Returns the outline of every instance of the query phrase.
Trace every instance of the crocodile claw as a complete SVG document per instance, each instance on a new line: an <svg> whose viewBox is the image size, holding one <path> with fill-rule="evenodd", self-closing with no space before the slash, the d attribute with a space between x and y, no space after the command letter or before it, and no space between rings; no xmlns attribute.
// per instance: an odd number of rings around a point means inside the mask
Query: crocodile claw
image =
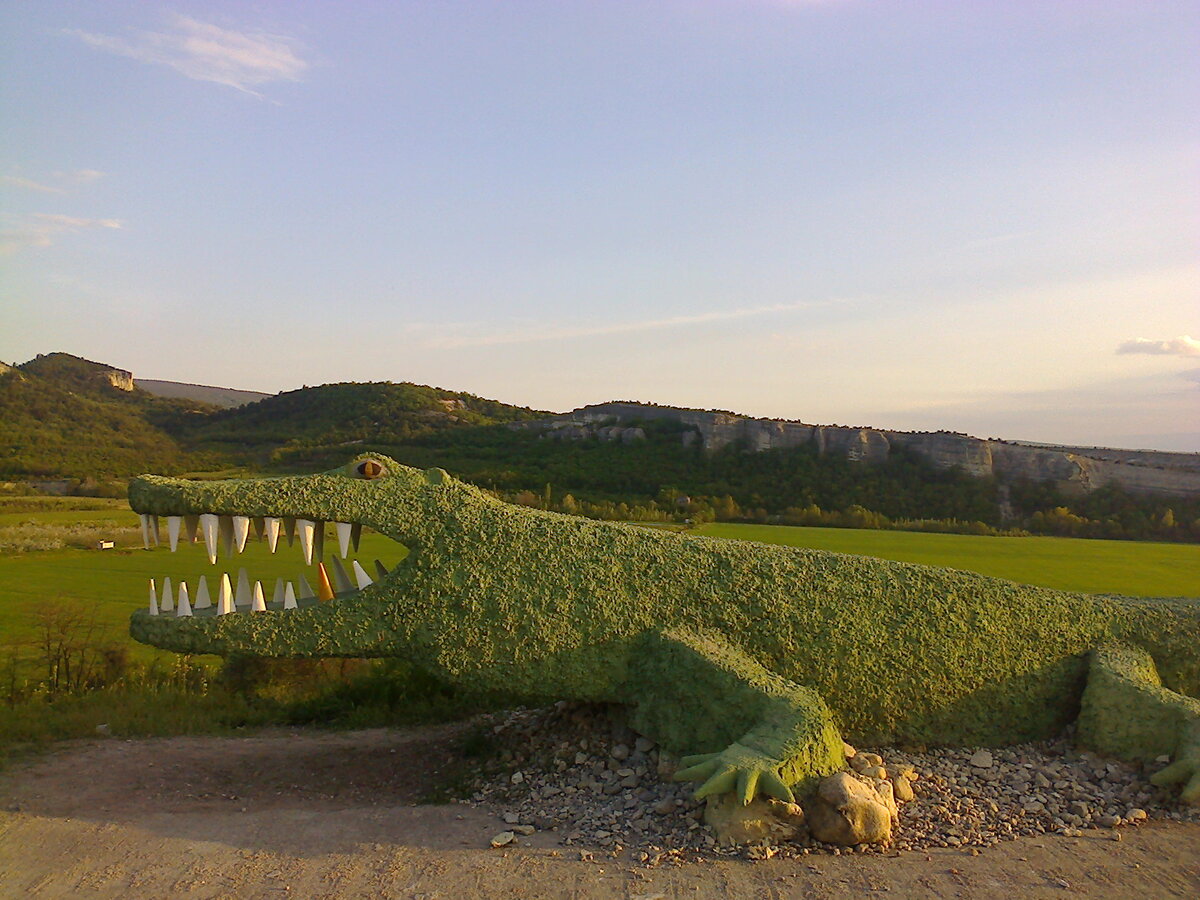
<svg viewBox="0 0 1200 900"><path fill-rule="evenodd" d="M702 782L693 794L697 800L735 790L743 805L748 804L759 794L786 802L795 802L794 794L778 776L779 761L769 758L735 742L719 753L686 756L681 759L682 768L675 773L674 780Z"/></svg>
<svg viewBox="0 0 1200 900"><path fill-rule="evenodd" d="M1178 759L1160 771L1150 777L1150 781L1161 788L1176 784L1183 784L1180 796L1184 802L1200 806L1200 753L1192 755Z"/></svg>

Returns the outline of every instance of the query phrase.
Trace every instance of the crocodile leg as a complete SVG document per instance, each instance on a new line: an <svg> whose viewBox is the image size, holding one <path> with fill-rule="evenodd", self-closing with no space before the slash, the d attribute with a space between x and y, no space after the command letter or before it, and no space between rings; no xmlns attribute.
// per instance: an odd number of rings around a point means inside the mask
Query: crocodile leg
<svg viewBox="0 0 1200 900"><path fill-rule="evenodd" d="M1182 784L1182 800L1200 805L1200 700L1164 688L1150 653L1125 645L1108 645L1093 651L1078 724L1078 735L1081 743L1101 753L1130 760L1149 761L1161 755L1171 755L1173 763L1152 777L1153 782L1161 786Z"/></svg>
<svg viewBox="0 0 1200 900"><path fill-rule="evenodd" d="M719 637L683 629L648 632L633 643L624 694L634 706L630 723L674 752L690 751L699 755L684 756L675 780L698 781L697 799L735 790L743 803L749 803L758 793L788 801L794 800L793 790L807 794L820 778L845 767L843 744L826 703L813 691L774 674Z"/></svg>

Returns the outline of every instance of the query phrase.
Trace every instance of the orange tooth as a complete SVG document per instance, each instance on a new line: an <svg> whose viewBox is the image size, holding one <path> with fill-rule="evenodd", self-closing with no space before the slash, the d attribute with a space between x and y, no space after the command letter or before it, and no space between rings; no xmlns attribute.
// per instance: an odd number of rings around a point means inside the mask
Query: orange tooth
<svg viewBox="0 0 1200 900"><path fill-rule="evenodd" d="M317 568L317 577L318 581L317 592L317 597L320 602L328 601L333 599L334 595L324 563L318 563Z"/></svg>

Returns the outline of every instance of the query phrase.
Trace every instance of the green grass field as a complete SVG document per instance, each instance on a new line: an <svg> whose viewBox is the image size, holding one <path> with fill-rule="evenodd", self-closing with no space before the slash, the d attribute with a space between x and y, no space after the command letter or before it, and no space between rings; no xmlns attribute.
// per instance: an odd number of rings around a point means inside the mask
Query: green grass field
<svg viewBox="0 0 1200 900"><path fill-rule="evenodd" d="M694 533L727 539L748 540L960 569L1015 581L1065 590L1145 596L1200 596L1200 545L1114 541L1045 537L1001 537L875 530L714 523L695 529Z"/></svg>

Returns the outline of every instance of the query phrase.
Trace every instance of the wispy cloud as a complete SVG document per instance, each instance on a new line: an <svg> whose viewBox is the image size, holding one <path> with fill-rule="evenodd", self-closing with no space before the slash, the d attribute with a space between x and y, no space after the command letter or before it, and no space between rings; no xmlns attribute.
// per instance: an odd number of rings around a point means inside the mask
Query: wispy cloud
<svg viewBox="0 0 1200 900"><path fill-rule="evenodd" d="M118 219L90 219L57 214L35 214L11 226L0 231L0 253L11 253L26 247L47 247L52 245L59 236L97 228L108 229L121 229L124 224Z"/></svg>
<svg viewBox="0 0 1200 900"><path fill-rule="evenodd" d="M1138 354L1167 355L1185 357L1191 357L1200 356L1200 340L1194 339L1187 335L1183 335L1175 338L1164 340L1156 340L1144 338L1138 338L1123 342L1117 349L1118 354Z"/></svg>
<svg viewBox="0 0 1200 900"><path fill-rule="evenodd" d="M433 334L425 342L427 346L438 349L448 349L555 341L613 335L690 326L799 311L828 304L804 301L792 303L740 308L646 320L584 325L536 326L477 334ZM422 330L436 331L448 326L422 326ZM460 331L478 326L459 325L450 327Z"/></svg>
<svg viewBox="0 0 1200 900"><path fill-rule="evenodd" d="M226 85L256 96L261 96L252 87L274 82L299 80L310 64L301 57L299 44L289 37L263 32L225 29L187 16L174 15L166 29L159 31L135 31L125 37L72 30L67 32L95 48L151 64L166 66L191 79Z"/></svg>
<svg viewBox="0 0 1200 900"><path fill-rule="evenodd" d="M20 175L10 174L0 175L0 183L19 188L45 193L62 194L67 193L68 186L85 184L104 177L106 173L93 169L84 169L71 172L54 172L49 180L51 183L40 182Z"/></svg>
<svg viewBox="0 0 1200 900"><path fill-rule="evenodd" d="M86 184L99 179L105 177L107 173L94 169L81 169L69 172L58 172L54 173L55 177L71 182L79 184Z"/></svg>
<svg viewBox="0 0 1200 900"><path fill-rule="evenodd" d="M0 175L0 183L11 186L39 192L48 193L60 194L65 192L63 188L55 186L40 183L24 177L15 175Z"/></svg>

